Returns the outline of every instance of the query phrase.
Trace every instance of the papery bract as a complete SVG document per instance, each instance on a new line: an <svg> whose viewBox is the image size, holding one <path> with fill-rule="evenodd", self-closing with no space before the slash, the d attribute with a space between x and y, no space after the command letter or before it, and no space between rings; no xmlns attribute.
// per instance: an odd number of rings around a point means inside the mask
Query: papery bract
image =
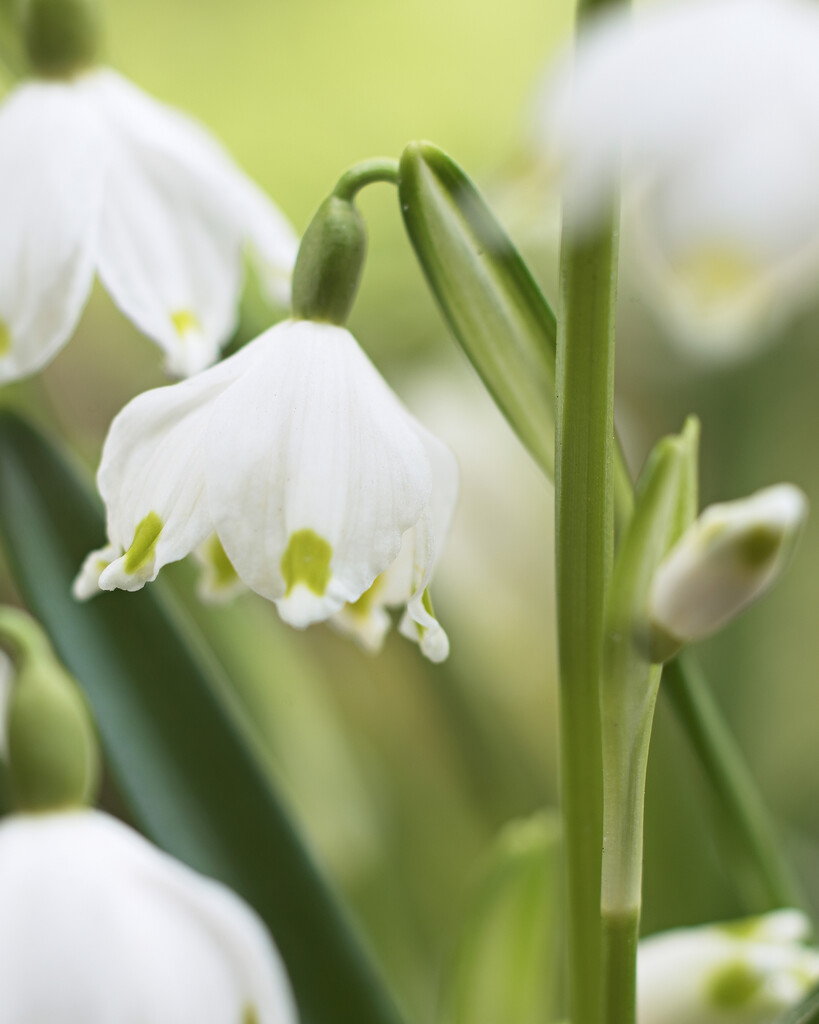
<svg viewBox="0 0 819 1024"><path fill-rule="evenodd" d="M87 299L96 272L121 310L163 349L170 372L183 377L210 364L235 327L245 251L257 267L264 290L278 302L286 302L298 243L283 215L233 163L220 145L191 119L154 100L111 70L100 68L66 80L34 80L15 89L0 107L0 220L4 224L0 248L0 382L16 379L42 368L71 337Z"/></svg>
<svg viewBox="0 0 819 1024"><path fill-rule="evenodd" d="M256 914L225 886L201 876L156 849L135 832L110 816L87 809L7 817L0 824L0 1024L37 1024L46 1020L67 1024L176 1024L180 1021L217 1024L296 1024L296 1012L280 957Z"/></svg>
<svg viewBox="0 0 819 1024"><path fill-rule="evenodd" d="M433 661L445 658L449 645L431 610L427 589L451 519L457 486L457 471L452 454L404 409L346 329L326 323L298 320L280 323L228 359L195 378L138 396L115 418L104 447L97 483L107 508L109 547L90 555L75 585L76 596L88 597L99 588L135 590L156 577L161 566L196 550L210 565L206 588L212 591L242 583L275 603L282 618L298 628L337 615L340 627L354 630L366 646L377 647L388 625L385 605L407 604L402 630L414 637Z"/></svg>

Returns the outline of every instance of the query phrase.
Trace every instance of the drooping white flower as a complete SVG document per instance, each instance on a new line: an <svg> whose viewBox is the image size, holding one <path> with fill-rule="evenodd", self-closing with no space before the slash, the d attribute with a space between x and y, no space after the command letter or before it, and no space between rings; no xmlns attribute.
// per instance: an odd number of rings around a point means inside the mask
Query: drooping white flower
<svg viewBox="0 0 819 1024"><path fill-rule="evenodd" d="M354 630L366 645L376 646L388 626L385 605L407 604L402 627L434 661L447 656L447 638L430 609L428 586L451 519L458 484L453 455L405 410L348 332L342 327L302 319L279 323L230 358L194 378L139 395L115 418L104 446L97 482L107 508L108 547L90 555L75 583L75 595L87 598L99 588L136 590L155 578L161 567L197 549L212 566L205 585L210 592L235 585L235 578L276 604L282 619L299 628L337 615L340 627Z"/></svg>
<svg viewBox="0 0 819 1024"><path fill-rule="evenodd" d="M699 640L717 631L770 587L781 573L798 532L807 515L807 500L802 491L793 485L783 484L760 491L746 499L709 506L675 544L655 573L650 596L650 619L654 626L682 643Z"/></svg>
<svg viewBox="0 0 819 1024"><path fill-rule="evenodd" d="M258 188L242 174L218 143L191 119L149 97L112 70L98 68L65 80L36 80L20 85L0 108L0 384L41 369L69 339L79 319L96 273L122 311L164 350L168 372L184 377L210 364L235 327L245 252L253 259L266 292L277 301L286 301L298 243L286 219Z"/></svg>
<svg viewBox="0 0 819 1024"><path fill-rule="evenodd" d="M675 327L702 350L716 356L741 349L753 333L759 338L792 301L819 277L819 196L814 185L819 171L819 10L809 0L669 0L629 11L622 8L593 24L581 35L574 58L565 60L547 82L539 127L548 158L560 172L569 224L582 231L593 225L622 180L628 220L633 220L643 274L649 277Z"/></svg>
<svg viewBox="0 0 819 1024"><path fill-rule="evenodd" d="M810 934L810 924L803 914L794 910L783 910L752 919L673 931L650 937L639 944L638 959L637 1020L643 1024L773 1024L782 1011L806 995L819 980L819 950L803 945Z"/></svg>
<svg viewBox="0 0 819 1024"><path fill-rule="evenodd" d="M45 1021L79 1024L177 1024L180 1020L203 1024L295 1024L297 1017L289 985L277 951L256 915L229 888L201 876L150 845L134 831L106 814L84 809L54 813L13 815L0 824L0 1024L34 1024Z"/></svg>

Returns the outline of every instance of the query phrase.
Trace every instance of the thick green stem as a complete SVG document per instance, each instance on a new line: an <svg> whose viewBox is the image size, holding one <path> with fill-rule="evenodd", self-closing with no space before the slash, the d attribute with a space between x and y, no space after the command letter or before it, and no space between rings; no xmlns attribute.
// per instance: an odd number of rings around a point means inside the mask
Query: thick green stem
<svg viewBox="0 0 819 1024"><path fill-rule="evenodd" d="M639 929L639 913L635 911L616 914L606 914L603 918L603 957L605 978L604 995L607 1024L634 1024L636 1013L636 974L634 970L636 959Z"/></svg>
<svg viewBox="0 0 819 1024"><path fill-rule="evenodd" d="M603 1018L602 969L602 933L600 899L603 782L600 715L600 687L605 596L611 572L613 552L613 353L617 255L615 220L595 238L580 243L566 235L561 256L561 289L557 344L556 520L558 625L560 669L561 786L567 850L568 883L570 1004L572 1024L598 1024Z"/></svg>
<svg viewBox="0 0 819 1024"><path fill-rule="evenodd" d="M662 686L705 772L727 826L724 833L731 842L736 855L731 858L732 868L750 912L758 913L785 906L803 906L804 900L789 864L782 853L776 829L744 758L724 720L697 662L691 654L685 653L668 663L664 669Z"/></svg>

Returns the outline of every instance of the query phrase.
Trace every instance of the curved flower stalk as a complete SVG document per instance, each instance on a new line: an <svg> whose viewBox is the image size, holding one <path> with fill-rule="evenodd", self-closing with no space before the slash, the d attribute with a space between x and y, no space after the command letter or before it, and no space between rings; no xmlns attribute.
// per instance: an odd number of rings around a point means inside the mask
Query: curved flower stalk
<svg viewBox="0 0 819 1024"><path fill-rule="evenodd" d="M777 1020L781 1012L805 996L819 980L819 950L803 945L810 935L810 924L803 914L794 910L782 910L757 918L696 928L681 929L650 937L640 943L638 958L638 1020L643 1024L770 1024Z"/></svg>
<svg viewBox="0 0 819 1024"><path fill-rule="evenodd" d="M57 812L13 815L0 823L0 983L0 1024L23 1024L56 1019L66 1024L172 1024L177 1021L196 1021L200 1024L295 1024L297 1017L285 972L276 950L257 916L227 888L200 875L156 849L135 832L108 815L83 808Z"/></svg>
<svg viewBox="0 0 819 1024"><path fill-rule="evenodd" d="M424 653L435 662L447 657L449 641L432 613L428 587L450 523L457 487L457 471L453 455L403 408L347 330L334 324L292 319L276 325L232 357L192 379L138 396L114 419L103 452L97 483L107 508L109 546L90 555L75 583L75 594L84 599L100 589L136 590L155 578L161 567L197 549L210 566L203 589L233 591L238 581L273 602L284 620L299 628L330 617L341 628L354 632L367 647L378 647L389 625L388 605L407 604L400 630L420 643Z"/></svg>
<svg viewBox="0 0 819 1024"><path fill-rule="evenodd" d="M565 60L546 84L540 127L548 159L560 173L572 224L591 229L622 179L627 215L634 219L641 267L677 333L703 353L716 358L746 350L750 341L764 337L789 305L813 292L819 269L819 198L814 185L819 168L819 11L807 0L671 0L632 12L622 8L591 26L580 39L574 61Z"/></svg>
<svg viewBox="0 0 819 1024"><path fill-rule="evenodd" d="M0 107L0 221L4 225L0 250L0 384L29 374L45 366L72 336L97 273L119 308L165 352L167 372L181 377L209 366L235 327L245 252L256 266L264 292L277 303L287 303L297 241L289 223L271 201L241 172L218 143L193 120L149 97L111 69L82 67L54 71L46 61L42 77L16 87ZM28 1L35 13L60 14L60 6Z"/></svg>
<svg viewBox="0 0 819 1024"><path fill-rule="evenodd" d="M8 744L6 732L6 720L7 708L11 692L12 682L12 665L10 660L4 652L0 649L0 759L5 759L7 755Z"/></svg>

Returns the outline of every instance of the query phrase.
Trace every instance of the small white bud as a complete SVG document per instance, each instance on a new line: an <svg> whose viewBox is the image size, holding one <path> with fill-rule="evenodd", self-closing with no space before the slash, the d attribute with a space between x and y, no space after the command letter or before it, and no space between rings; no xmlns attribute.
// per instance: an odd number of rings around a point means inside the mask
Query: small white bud
<svg viewBox="0 0 819 1024"><path fill-rule="evenodd" d="M761 491L745 499L711 506L692 524L662 562L654 576L649 605L651 625L656 633L683 643L699 640L716 632L771 586L781 573L795 537L807 514L807 498L794 485L782 484Z"/></svg>

